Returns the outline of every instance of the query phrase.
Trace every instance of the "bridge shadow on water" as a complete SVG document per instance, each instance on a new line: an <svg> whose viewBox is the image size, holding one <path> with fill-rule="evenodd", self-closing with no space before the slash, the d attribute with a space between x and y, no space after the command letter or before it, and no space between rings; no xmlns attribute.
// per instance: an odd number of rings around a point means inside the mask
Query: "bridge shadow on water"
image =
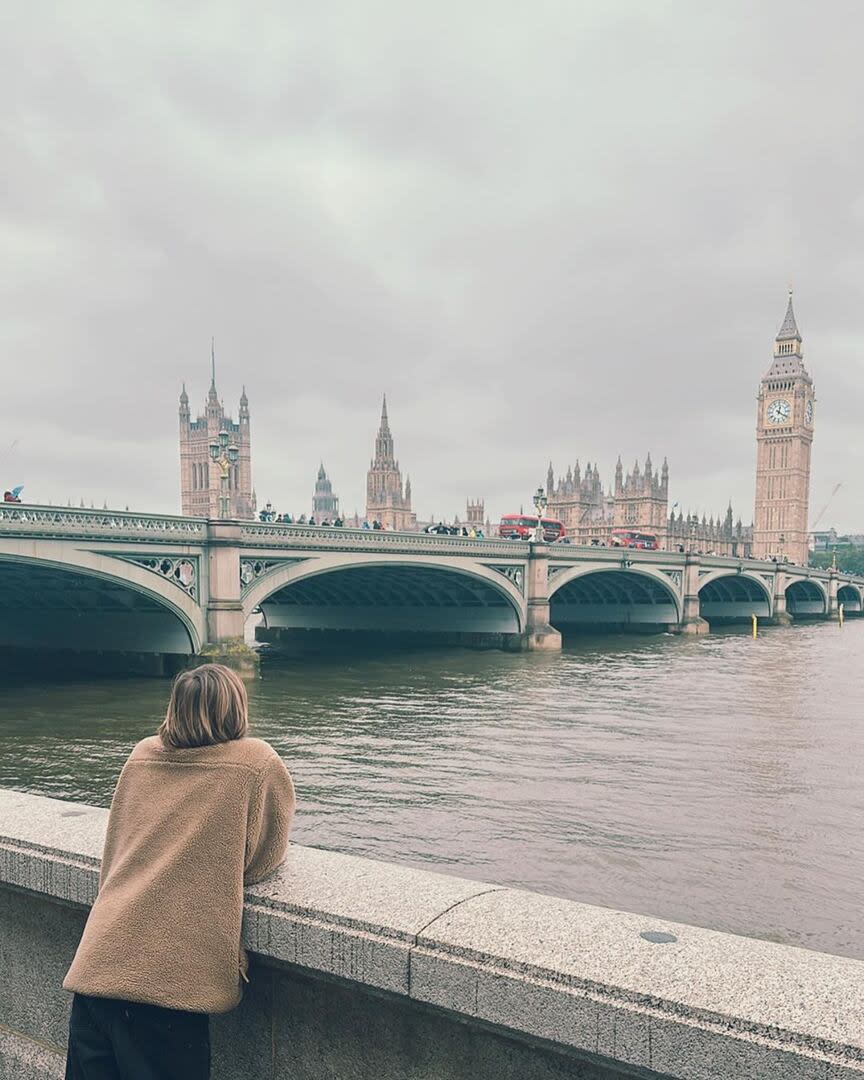
<svg viewBox="0 0 864 1080"><path fill-rule="evenodd" d="M187 665L188 657L181 654L160 655L151 653L105 652L80 652L70 649L44 650L4 647L0 649L0 676L5 684L10 681L22 683L45 682L88 682L95 679L120 680L132 678L172 678Z"/></svg>

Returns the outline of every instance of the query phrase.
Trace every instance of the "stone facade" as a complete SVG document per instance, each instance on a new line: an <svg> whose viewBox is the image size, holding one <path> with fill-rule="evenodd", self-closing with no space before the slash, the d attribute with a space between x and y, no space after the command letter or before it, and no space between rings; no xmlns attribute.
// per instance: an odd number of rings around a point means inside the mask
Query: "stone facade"
<svg viewBox="0 0 864 1080"><path fill-rule="evenodd" d="M468 498L466 508L466 525L482 528L485 528L485 504L483 498L473 499Z"/></svg>
<svg viewBox="0 0 864 1080"><path fill-rule="evenodd" d="M548 502L546 513L547 517L563 521L567 536L579 543L607 543L614 525L615 512L613 495L604 491L598 467L589 463L583 472L578 460L574 466L568 467L567 474L556 479L551 461L547 472L546 487Z"/></svg>
<svg viewBox="0 0 864 1080"><path fill-rule="evenodd" d="M401 470L394 454L393 438L390 430L385 396L383 401L380 425L375 445L375 455L367 475L366 518L370 523L377 520L386 528L401 531L416 529L416 517L411 508L411 485L409 476L403 486Z"/></svg>
<svg viewBox="0 0 864 1080"><path fill-rule="evenodd" d="M638 528L661 535L667 520L669 468L665 458L660 472L655 472L649 452L642 470L637 459L633 468L625 477L620 455L616 465L612 507L614 527L619 528Z"/></svg>
<svg viewBox="0 0 864 1080"><path fill-rule="evenodd" d="M211 356L211 382L203 414L192 420L189 405L189 398L184 384L180 397L179 416L179 434L182 511L184 515L217 519L219 515L220 467L210 459L209 446L224 428L228 433L232 444L237 446L239 451L238 462L229 470L229 517L236 519L255 518L256 502L252 486L250 420L248 401L244 388L240 399L238 422L226 413L218 395L215 382L215 364Z"/></svg>
<svg viewBox="0 0 864 1080"><path fill-rule="evenodd" d="M735 522L731 503L723 519L711 517L707 519L694 514L672 513L666 525L665 546L671 550L695 551L708 554L750 558L752 550L752 526L744 526L739 516Z"/></svg>
<svg viewBox="0 0 864 1080"><path fill-rule="evenodd" d="M609 490L604 489L597 464L589 463L583 472L578 462L556 480L551 462L547 473L546 488L548 501L547 516L563 521L567 536L578 544L609 544L613 529L623 528L656 535L660 548L700 551L720 555L748 555L750 545L749 529L738 522L734 525L731 505L723 517L700 518L695 514L668 513L669 467L665 459L659 471L655 469L649 454L641 468L637 460L632 470L625 474L620 457L616 466L614 483Z"/></svg>
<svg viewBox="0 0 864 1080"><path fill-rule="evenodd" d="M804 566L809 559L808 512L815 392L812 380L803 363L802 340L795 319L790 291L785 319L775 340L772 363L760 384L757 408L757 457L753 552L756 557L787 559Z"/></svg>
<svg viewBox="0 0 864 1080"><path fill-rule="evenodd" d="M332 485L321 462L318 473L313 496L313 515L317 523L327 520L332 521L339 516L339 498L333 494Z"/></svg>

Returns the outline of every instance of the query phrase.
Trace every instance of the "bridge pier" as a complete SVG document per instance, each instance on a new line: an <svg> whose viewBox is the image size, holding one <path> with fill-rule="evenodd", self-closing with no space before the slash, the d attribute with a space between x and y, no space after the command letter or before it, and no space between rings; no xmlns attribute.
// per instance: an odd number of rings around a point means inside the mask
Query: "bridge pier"
<svg viewBox="0 0 864 1080"><path fill-rule="evenodd" d="M240 558L241 525L237 522L210 521L209 526L208 581L206 612L208 641L192 662L192 666L208 663L220 663L233 669L244 678L253 679L259 674L259 654L245 643L245 616L241 599Z"/></svg>
<svg viewBox="0 0 864 1080"><path fill-rule="evenodd" d="M700 615L699 577L700 559L689 552L685 557L682 586L682 610L681 621L677 629L679 633L688 635L701 636L710 633L710 624Z"/></svg>
<svg viewBox="0 0 864 1080"><path fill-rule="evenodd" d="M837 571L832 568L829 572L829 578L827 591L828 595L828 600L826 614L826 619L837 619L839 609L838 594L840 585L838 577Z"/></svg>
<svg viewBox="0 0 864 1080"><path fill-rule="evenodd" d="M788 584L787 575L779 570L775 573L774 585L773 608L770 620L771 625L790 626L794 621L787 609L786 588Z"/></svg>
<svg viewBox="0 0 864 1080"><path fill-rule="evenodd" d="M523 648L527 651L560 651L562 647L562 634L550 624L549 578L549 549L546 544L531 542L527 566L526 581L526 598L527 602L526 625L523 635Z"/></svg>

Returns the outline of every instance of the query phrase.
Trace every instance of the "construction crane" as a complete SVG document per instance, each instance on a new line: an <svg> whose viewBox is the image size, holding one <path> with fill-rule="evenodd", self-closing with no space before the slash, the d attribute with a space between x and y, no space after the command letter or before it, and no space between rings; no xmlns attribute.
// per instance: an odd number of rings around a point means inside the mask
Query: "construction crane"
<svg viewBox="0 0 864 1080"><path fill-rule="evenodd" d="M838 482L834 487L829 498L816 517L810 527L811 534L816 528L824 516L833 501L835 496L842 486L842 482Z"/></svg>

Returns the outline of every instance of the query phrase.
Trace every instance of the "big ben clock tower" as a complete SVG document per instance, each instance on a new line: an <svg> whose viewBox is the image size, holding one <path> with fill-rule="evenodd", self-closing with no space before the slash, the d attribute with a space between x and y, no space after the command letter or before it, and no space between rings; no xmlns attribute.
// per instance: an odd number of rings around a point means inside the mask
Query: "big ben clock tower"
<svg viewBox="0 0 864 1080"><path fill-rule="evenodd" d="M806 565L809 557L808 509L815 394L813 384L803 362L802 340L796 324L790 290L785 319L775 340L773 362L761 382L758 398L757 423L757 460L753 547L753 555L758 558L784 557L797 564Z"/></svg>

